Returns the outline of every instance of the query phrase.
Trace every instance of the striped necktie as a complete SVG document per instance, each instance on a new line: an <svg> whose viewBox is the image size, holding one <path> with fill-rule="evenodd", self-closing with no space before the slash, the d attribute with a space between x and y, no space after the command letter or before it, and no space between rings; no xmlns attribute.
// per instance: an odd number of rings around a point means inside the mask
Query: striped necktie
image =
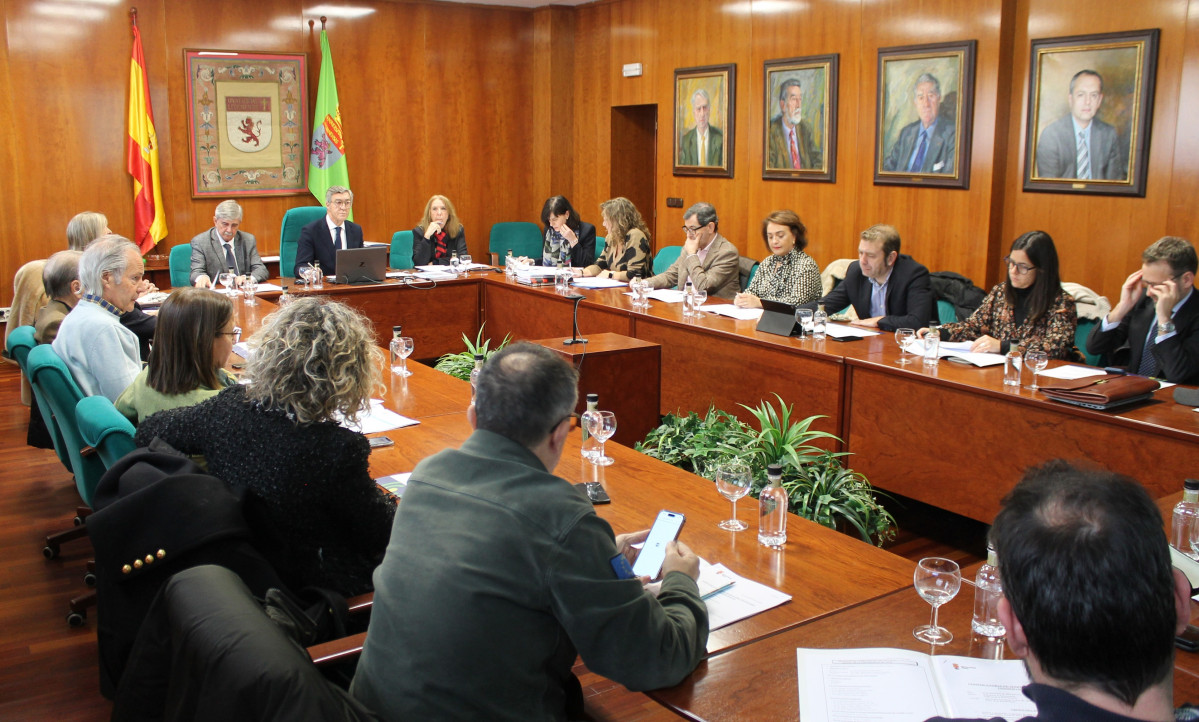
<svg viewBox="0 0 1199 722"><path fill-rule="evenodd" d="M1089 160L1089 152L1086 139L1085 131L1080 130L1078 134L1077 153L1076 161L1077 169L1077 173L1076 177L1080 179L1091 179L1091 172Z"/></svg>

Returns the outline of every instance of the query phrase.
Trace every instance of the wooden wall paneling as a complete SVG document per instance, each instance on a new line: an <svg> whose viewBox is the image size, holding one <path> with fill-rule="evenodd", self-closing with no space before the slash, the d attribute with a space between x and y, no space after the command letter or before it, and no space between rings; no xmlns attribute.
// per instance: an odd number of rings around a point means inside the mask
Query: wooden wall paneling
<svg viewBox="0 0 1199 722"><path fill-rule="evenodd" d="M987 237L989 226L996 87L999 58L1000 0L963 4L948 0L934 2L896 1L863 9L867 14L861 33L861 113L865 120L858 128L857 144L863 149L857 168L860 178L858 225L862 228L884 220L896 226L903 239L903 249L933 270L955 270L982 284L987 266ZM877 186L873 184L878 48L922 44L934 41L978 40L976 68L971 180L969 191L913 187Z"/></svg>
<svg viewBox="0 0 1199 722"><path fill-rule="evenodd" d="M1010 155L1010 147L1015 144L1009 131L1012 116L1020 106L1017 98L1019 83L1012 71L1012 56L1017 52L1014 41L1018 14L1015 0L1002 0L1000 10L999 57L996 82L996 98L994 106L993 147L991 173L991 196L988 231L984 253L987 259L1003 258L1011 240L1003 237L1004 229L1006 200L1009 190L1006 178L1020 163ZM1006 266L996 264L989 278L979 285L987 289L1006 274Z"/></svg>
<svg viewBox="0 0 1199 722"><path fill-rule="evenodd" d="M1053 236L1058 252L1063 280L1079 282L1114 301L1127 274L1140 267L1140 255L1146 246L1167 232L1172 184L1176 177L1193 177L1197 159L1186 144L1177 149L1175 136L1180 114L1179 89L1182 83L1188 0L1178 0L1117 4L1097 14L1092 5L1080 0L1018 0L1019 16L1027 17L1026 23L1017 22L1012 80L1019 111L1011 116L1010 137L1018 140L1008 154L1018 159L1007 175L1004 238L1010 241L1026 230L1043 229ZM1090 196L1055 193L1026 193L1022 191L1027 107L1030 39L1160 27L1161 31L1146 198ZM1175 213L1180 229L1194 224ZM1189 151L1187 155L1175 155L1177 150ZM998 259L991 259L997 271Z"/></svg>
<svg viewBox="0 0 1199 722"><path fill-rule="evenodd" d="M858 233L867 226L858 227L854 202L862 179L857 172L860 157L871 148L858 142L859 128L871 124L870 104L860 96L862 72L873 72L872 61L855 51L861 31L862 11L860 5L829 0L811 3L807 11L791 13L767 12L756 13L753 19L753 42L751 62L745 69L738 86L746 96L748 112L743 119L747 126L746 161L743 177L749 180L750 195L744 254L760 260L769 254L760 232L760 222L770 211L787 208L797 212L806 225L809 241L808 252L822 268L835 259L857 257ZM840 53L840 91L838 125L837 172L836 183L812 183L761 179L765 123L779 112L776 99L767 110L763 101L765 91L762 64L771 59Z"/></svg>
<svg viewBox="0 0 1199 722"><path fill-rule="evenodd" d="M1181 66L1181 77L1177 94L1178 102L1177 119L1187 119L1184 132L1176 132L1173 156L1175 160L1170 187L1170 200L1165 233L1173 235L1180 235L1194 242L1199 242L1199 214L1196 210L1195 200L1199 195L1199 175L1196 171L1196 164L1199 160L1199 135L1194 130L1195 119L1199 116L1199 2L1189 2L1187 9L1184 51Z"/></svg>
<svg viewBox="0 0 1199 722"><path fill-rule="evenodd" d="M0 238L0 306L10 306L14 297L12 279L17 269L27 261L36 257L41 248L39 242L44 234L40 233L33 237L25 229L25 223L19 210L21 206L20 201L16 157L16 149L20 136L14 133L7 134L0 146L0 218L5 219L5 229ZM11 88L8 43L0 46L0 87ZM17 118L13 110L13 98L9 92L0 93L0 117ZM11 9L11 4L0 3L0 11ZM7 26L7 12L0 12Z"/></svg>
<svg viewBox="0 0 1199 722"><path fill-rule="evenodd" d="M574 146L573 124L575 96L574 87L574 12L567 7L549 6L535 10L532 16L533 28L532 109L533 137L542 141L532 143L532 163L533 191L536 197L547 198L554 195L574 196L573 170Z"/></svg>
<svg viewBox="0 0 1199 722"><path fill-rule="evenodd" d="M574 32L571 40L574 56L572 84L576 88L570 130L573 137L572 203L582 219L597 226L597 234L603 235L598 204L608 198L608 154L600 152L608 147L609 122L608 111L611 82L609 67L610 50L609 19L611 4L596 3L576 8Z"/></svg>

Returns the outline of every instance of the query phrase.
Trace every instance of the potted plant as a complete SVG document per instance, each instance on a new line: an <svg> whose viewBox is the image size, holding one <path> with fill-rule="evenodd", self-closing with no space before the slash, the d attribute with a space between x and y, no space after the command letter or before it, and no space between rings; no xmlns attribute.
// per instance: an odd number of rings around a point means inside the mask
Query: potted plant
<svg viewBox="0 0 1199 722"><path fill-rule="evenodd" d="M434 366L435 370L441 371L464 381L469 381L471 372L474 366L474 356L481 353L485 360L495 353L504 348L510 341L510 335L506 335L501 343L494 349L489 349L490 339L483 339L485 322L480 329L473 344L464 333L462 337L466 348L463 352L446 354L440 357Z"/></svg>

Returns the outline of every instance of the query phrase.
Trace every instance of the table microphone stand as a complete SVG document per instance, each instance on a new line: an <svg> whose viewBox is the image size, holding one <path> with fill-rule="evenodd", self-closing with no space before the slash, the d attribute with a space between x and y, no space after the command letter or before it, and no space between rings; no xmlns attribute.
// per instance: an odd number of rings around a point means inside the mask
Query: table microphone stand
<svg viewBox="0 0 1199 722"><path fill-rule="evenodd" d="M564 297L574 301L572 338L563 340L564 345L585 344L588 340L583 338L578 338L578 311L579 303L586 297L580 294L569 294Z"/></svg>

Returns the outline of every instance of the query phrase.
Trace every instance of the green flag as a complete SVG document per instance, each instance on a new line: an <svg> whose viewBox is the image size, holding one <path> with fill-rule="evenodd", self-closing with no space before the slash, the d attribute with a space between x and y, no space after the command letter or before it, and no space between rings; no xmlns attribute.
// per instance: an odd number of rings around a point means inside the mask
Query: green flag
<svg viewBox="0 0 1199 722"><path fill-rule="evenodd" d="M326 31L322 29L321 36L322 57L312 135L308 186L312 194L324 205L326 190L335 185L350 187L336 83L330 47ZM353 219L352 208L349 218Z"/></svg>

